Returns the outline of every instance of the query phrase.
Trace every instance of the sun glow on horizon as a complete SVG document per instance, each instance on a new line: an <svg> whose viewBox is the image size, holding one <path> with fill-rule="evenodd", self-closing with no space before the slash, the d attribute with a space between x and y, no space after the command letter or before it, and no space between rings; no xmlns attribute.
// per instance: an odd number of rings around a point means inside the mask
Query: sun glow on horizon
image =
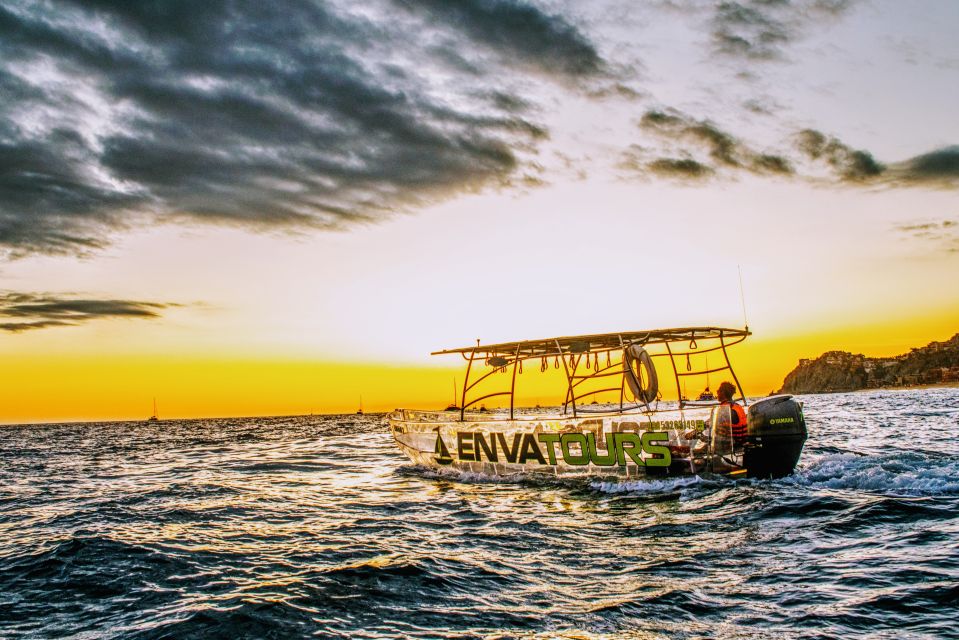
<svg viewBox="0 0 959 640"><path fill-rule="evenodd" d="M5 356L5 368L18 374L6 377L0 389L0 423L146 419L156 396L162 418L244 417L320 413L354 413L361 405L366 412L385 412L399 407L437 409L458 402L466 363L457 355L394 363L344 362L283 358L235 358L146 354L106 355L21 352ZM747 396L760 396L779 388L784 376L804 357L816 357L827 350L847 350L873 356L895 355L934 340L944 340L957 333L956 308L934 318L925 318L910 325L889 323L837 328L816 333L776 336L754 335L730 350L730 359ZM565 391L565 374L550 362L546 374L540 372L536 362L527 361L524 372L517 376L517 406L562 404ZM676 399L675 386L667 363L656 360L664 399ZM489 388L497 391L509 388L509 375L493 374ZM690 378L687 395L698 394L704 378ZM501 397L483 402L490 408L508 406ZM600 401L618 401L609 392L600 397ZM714 374L713 387L729 375Z"/></svg>

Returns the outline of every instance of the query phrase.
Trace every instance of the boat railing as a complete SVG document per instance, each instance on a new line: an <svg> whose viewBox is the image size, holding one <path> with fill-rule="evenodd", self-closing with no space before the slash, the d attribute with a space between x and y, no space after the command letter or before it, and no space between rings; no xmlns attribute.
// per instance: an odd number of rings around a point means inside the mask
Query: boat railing
<svg viewBox="0 0 959 640"><path fill-rule="evenodd" d="M567 381L565 397L562 403L564 414L571 409L574 418L580 413L596 415L595 411L582 407L582 399L619 391L619 412L637 409L654 413L657 408L639 398L633 403L626 398L628 366L623 363L622 354L626 348L636 344L645 348L661 345L664 350L646 350L652 361L669 361L676 386L679 408L715 406L716 402L704 403L686 400L681 381L689 377L729 371L744 404L745 398L728 356L728 348L741 342L750 334L749 329L727 329L715 327L690 328L578 336L487 345L435 352L439 354L459 353L468 363L460 397L459 420L467 421L467 409L492 398L510 396L509 417L515 420L516 377L523 372L523 362L540 360L540 372L546 371L552 358L554 368L559 368L560 361ZM470 399L469 394L497 372L510 375L509 389L493 391ZM709 367L693 370L691 358L721 351L723 359L721 366ZM597 389L583 388L585 382L618 376L621 384ZM481 363L491 369L471 381L476 365ZM605 356L605 366L600 366L600 359Z"/></svg>

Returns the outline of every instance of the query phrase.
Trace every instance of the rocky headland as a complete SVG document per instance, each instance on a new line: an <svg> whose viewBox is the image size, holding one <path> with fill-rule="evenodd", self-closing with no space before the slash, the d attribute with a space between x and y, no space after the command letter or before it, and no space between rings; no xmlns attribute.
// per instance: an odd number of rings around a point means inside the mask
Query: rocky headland
<svg viewBox="0 0 959 640"><path fill-rule="evenodd" d="M801 359L797 367L786 376L780 393L802 394L809 393L843 392L874 388L940 384L959 382L959 333L944 342L932 342L924 347L914 348L908 353L886 358L874 358L842 351L829 351L814 359Z"/></svg>

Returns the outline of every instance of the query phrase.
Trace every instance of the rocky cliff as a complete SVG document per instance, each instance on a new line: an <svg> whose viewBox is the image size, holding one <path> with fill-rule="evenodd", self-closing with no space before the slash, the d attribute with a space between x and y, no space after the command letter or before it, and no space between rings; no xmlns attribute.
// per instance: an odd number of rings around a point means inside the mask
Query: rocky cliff
<svg viewBox="0 0 959 640"><path fill-rule="evenodd" d="M829 351L814 359L802 359L797 367L786 376L780 393L792 393L796 394L851 391L869 388L959 382L959 333L945 342L933 342L924 347L914 348L908 353L888 358L873 358L841 351Z"/></svg>

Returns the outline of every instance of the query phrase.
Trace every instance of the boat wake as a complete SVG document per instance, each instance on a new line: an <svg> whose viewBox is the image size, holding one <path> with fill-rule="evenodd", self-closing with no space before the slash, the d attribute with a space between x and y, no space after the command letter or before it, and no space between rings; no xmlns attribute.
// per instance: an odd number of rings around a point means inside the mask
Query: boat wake
<svg viewBox="0 0 959 640"><path fill-rule="evenodd" d="M959 496L959 459L945 454L895 451L884 455L829 454L813 460L800 467L795 474L777 482L789 485L840 490L854 490L900 497Z"/></svg>
<svg viewBox="0 0 959 640"><path fill-rule="evenodd" d="M590 483L591 488L603 493L616 494L651 495L666 494L673 494L684 489L695 486L703 486L715 481L698 476L682 476L666 479L646 479L617 482L598 482L594 481ZM732 482L726 479L727 483Z"/></svg>
<svg viewBox="0 0 959 640"><path fill-rule="evenodd" d="M618 479L602 480L592 476L574 476L562 477L544 474L520 474L502 475L463 471L453 468L439 469L416 465L397 468L397 473L403 475L414 475L433 480L444 480L470 484L510 484L527 486L584 489L605 494L615 494L651 496L656 495L672 495L690 487L707 488L714 486L728 486L736 482L725 477L683 476L661 479Z"/></svg>

